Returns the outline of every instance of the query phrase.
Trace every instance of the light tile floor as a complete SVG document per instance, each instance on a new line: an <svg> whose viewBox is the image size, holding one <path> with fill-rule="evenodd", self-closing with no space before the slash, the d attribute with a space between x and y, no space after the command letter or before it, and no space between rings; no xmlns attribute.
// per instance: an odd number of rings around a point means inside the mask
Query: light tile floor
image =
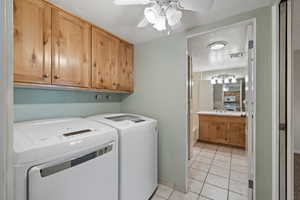
<svg viewBox="0 0 300 200"><path fill-rule="evenodd" d="M189 190L186 194L176 191L171 188L164 185L159 185L158 189L152 200L247 200L248 192L248 187L247 183L248 179L248 172L247 155L244 150L235 148L217 145L202 143L197 143L194 147L193 152L194 152L192 160L189 161Z"/></svg>

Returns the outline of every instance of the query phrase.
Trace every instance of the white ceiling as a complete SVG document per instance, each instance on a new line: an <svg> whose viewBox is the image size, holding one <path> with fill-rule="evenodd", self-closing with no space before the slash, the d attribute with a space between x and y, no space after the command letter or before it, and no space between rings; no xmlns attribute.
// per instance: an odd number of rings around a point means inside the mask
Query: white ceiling
<svg viewBox="0 0 300 200"><path fill-rule="evenodd" d="M246 54L242 57L238 58L231 58L229 54L234 53L242 52L247 53L247 23L237 25L229 28L197 36L189 39L189 53L192 57L193 61L193 71L195 72L215 70L222 69L231 68L246 67L248 62L248 58ZM211 50L207 47L209 44L217 41L224 41L228 42L225 48L217 51Z"/></svg>
<svg viewBox="0 0 300 200"><path fill-rule="evenodd" d="M144 6L117 6L113 4L113 0L48 0L54 3L65 9L70 11L111 32L133 43L139 43L155 39L166 35L166 32L158 32L149 27L142 29L137 28L136 26L142 18ZM208 24L221 19L258 8L270 5L273 0L215 0L215 3L212 9L206 13L195 13L189 12L184 14L183 21L182 19L184 25L177 31L182 31L199 25Z"/></svg>

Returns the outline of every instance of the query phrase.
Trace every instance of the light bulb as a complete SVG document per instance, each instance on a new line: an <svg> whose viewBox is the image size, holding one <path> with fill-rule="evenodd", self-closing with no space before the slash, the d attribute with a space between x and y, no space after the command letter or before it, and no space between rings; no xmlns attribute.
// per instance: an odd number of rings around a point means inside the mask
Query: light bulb
<svg viewBox="0 0 300 200"><path fill-rule="evenodd" d="M237 80L234 76L231 81L233 82L231 83L237 83Z"/></svg>
<svg viewBox="0 0 300 200"><path fill-rule="evenodd" d="M179 23L180 23L180 21L182 17L182 13L181 11L176 9L172 7L168 9L167 8L166 14L166 18L167 16L168 23L170 26L174 26Z"/></svg>
<svg viewBox="0 0 300 200"><path fill-rule="evenodd" d="M163 16L159 16L156 21L154 25L153 26L156 30L161 31L166 30L166 18Z"/></svg>
<svg viewBox="0 0 300 200"><path fill-rule="evenodd" d="M216 84L216 79L214 78L211 79L211 83L212 85Z"/></svg>
<svg viewBox="0 0 300 200"><path fill-rule="evenodd" d="M155 6L145 8L144 13L145 16L149 23L154 24L155 24L158 19L160 16L161 9L159 5L155 4L157 5L153 5Z"/></svg>
<svg viewBox="0 0 300 200"><path fill-rule="evenodd" d="M231 83L230 82L229 78L225 78L224 81L224 83L229 84L227 83Z"/></svg>

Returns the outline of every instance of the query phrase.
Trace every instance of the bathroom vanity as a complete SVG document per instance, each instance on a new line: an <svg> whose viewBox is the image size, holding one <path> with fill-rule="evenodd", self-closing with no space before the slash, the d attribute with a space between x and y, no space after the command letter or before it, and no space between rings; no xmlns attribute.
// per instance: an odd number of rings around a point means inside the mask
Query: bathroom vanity
<svg viewBox="0 0 300 200"><path fill-rule="evenodd" d="M199 140L203 142L208 142L212 143L228 145L238 147L245 148L246 140L246 117L245 113L241 112L217 112L211 111L213 112L198 112L199 120Z"/></svg>

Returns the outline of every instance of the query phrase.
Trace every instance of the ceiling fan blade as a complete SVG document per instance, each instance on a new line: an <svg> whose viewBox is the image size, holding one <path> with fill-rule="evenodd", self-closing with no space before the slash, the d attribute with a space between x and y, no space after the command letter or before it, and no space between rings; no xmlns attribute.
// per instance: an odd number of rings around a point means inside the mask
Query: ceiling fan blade
<svg viewBox="0 0 300 200"><path fill-rule="evenodd" d="M139 23L137 26L138 28L142 28L146 27L149 23L147 19L144 17Z"/></svg>
<svg viewBox="0 0 300 200"><path fill-rule="evenodd" d="M150 3L152 1L150 0L114 0L114 4L117 5L145 5Z"/></svg>
<svg viewBox="0 0 300 200"><path fill-rule="evenodd" d="M179 3L179 7L182 9L187 10L199 12L203 12L207 11L211 9L214 3L214 0L181 0Z"/></svg>

